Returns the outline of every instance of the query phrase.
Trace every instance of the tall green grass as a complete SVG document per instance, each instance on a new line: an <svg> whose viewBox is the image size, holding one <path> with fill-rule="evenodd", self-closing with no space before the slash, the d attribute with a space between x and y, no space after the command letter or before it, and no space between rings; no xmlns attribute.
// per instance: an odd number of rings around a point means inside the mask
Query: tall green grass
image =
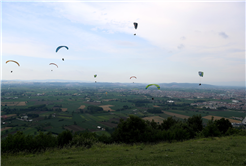
<svg viewBox="0 0 246 166"><path fill-rule="evenodd" d="M141 166L163 166L167 165L174 166L193 166L197 165L202 166L229 166L236 165L240 166L246 165L246 140L245 136L229 136L231 137L209 138L195 139L183 142L150 144L136 144L132 145L122 144L116 144L106 145L102 143L96 143L89 149L82 147L74 148L76 147L50 150L36 154L24 153L24 152L16 154L2 154L1 159L1 166L34 165L38 166L49 165L56 165L63 166L61 165L102 166L107 166L105 165L116 166L121 165L128 166L132 165Z"/></svg>

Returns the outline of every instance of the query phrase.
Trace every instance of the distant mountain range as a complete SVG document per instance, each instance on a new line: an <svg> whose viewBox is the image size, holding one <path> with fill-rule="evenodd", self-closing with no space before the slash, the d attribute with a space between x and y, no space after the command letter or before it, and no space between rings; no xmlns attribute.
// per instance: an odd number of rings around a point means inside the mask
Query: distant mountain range
<svg viewBox="0 0 246 166"><path fill-rule="evenodd" d="M156 83L162 87L173 88L216 88L221 87L225 88L226 87L231 88L233 87L238 88L242 88L245 86L232 86L220 85L202 84L200 87L198 83L178 83L174 82L172 83ZM2 82L3 84L8 83L23 83L27 82L29 83L33 82L48 83L54 82L60 83L58 82L65 83L84 83L88 84L93 83L93 84L95 83L90 81L72 80L53 79L48 79L44 80L2 80ZM146 85L149 83L122 83L118 82L114 83L110 82L98 82L96 83L102 85L121 86L139 86Z"/></svg>

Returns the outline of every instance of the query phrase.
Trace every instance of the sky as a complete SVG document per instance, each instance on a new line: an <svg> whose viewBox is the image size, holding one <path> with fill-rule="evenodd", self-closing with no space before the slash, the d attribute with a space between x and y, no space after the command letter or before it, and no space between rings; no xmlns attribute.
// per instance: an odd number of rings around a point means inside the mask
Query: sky
<svg viewBox="0 0 246 166"><path fill-rule="evenodd" d="M140 83L197 83L217 85L245 86L245 2L195 2L187 1L165 2L130 1L112 2L85 2L45 1L41 2L27 1L3 1L1 5L2 9L2 47L1 64L2 80L44 80L51 79L76 80L92 82L116 82L129 83L133 82ZM68 46L69 50L62 48L56 53L56 48L62 45ZM20 63L20 67L12 62L4 63L8 60L14 60ZM204 71L204 78L199 78L198 71ZM133 22L138 22L138 29L134 28ZM135 80L129 78L136 75ZM98 78L93 78L96 73ZM58 67L50 64L55 63Z"/></svg>

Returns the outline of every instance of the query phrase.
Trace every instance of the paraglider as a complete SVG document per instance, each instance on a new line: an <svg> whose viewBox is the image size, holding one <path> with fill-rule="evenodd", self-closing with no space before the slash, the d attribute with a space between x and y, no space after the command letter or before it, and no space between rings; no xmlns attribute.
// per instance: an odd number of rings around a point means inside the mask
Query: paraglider
<svg viewBox="0 0 246 166"><path fill-rule="evenodd" d="M8 60L7 62L6 60L6 64L10 62L14 62L15 63L19 66L21 65L16 61L12 60ZM12 70L11 73L13 72Z"/></svg>
<svg viewBox="0 0 246 166"><path fill-rule="evenodd" d="M68 51L69 48L66 46L59 46L58 48L57 46L56 52L57 52L63 47L65 47ZM61 59L64 61L64 58Z"/></svg>
<svg viewBox="0 0 246 166"><path fill-rule="evenodd" d="M134 23L134 28L137 29L138 25L138 23L134 22L133 25ZM136 34L137 33L133 34L136 35Z"/></svg>
<svg viewBox="0 0 246 166"><path fill-rule="evenodd" d="M205 72L199 71L198 73L200 77L200 81L199 86L201 85L201 77L203 77L204 73Z"/></svg>
<svg viewBox="0 0 246 166"><path fill-rule="evenodd" d="M147 89L149 87L153 85L157 87L159 91L160 87L160 86L156 84L150 84L148 85L147 85L145 89Z"/></svg>
<svg viewBox="0 0 246 166"><path fill-rule="evenodd" d="M19 66L21 65L16 61L12 60L8 60L7 62L6 60L6 64L10 62L14 62L15 63Z"/></svg>
<svg viewBox="0 0 246 166"><path fill-rule="evenodd" d="M95 79L97 76L97 74L95 74L94 77ZM96 84L96 81L95 82Z"/></svg>
<svg viewBox="0 0 246 166"><path fill-rule="evenodd" d="M133 78L137 79L137 77L133 76L131 76L130 79ZM133 81L133 83L134 83L134 82Z"/></svg>

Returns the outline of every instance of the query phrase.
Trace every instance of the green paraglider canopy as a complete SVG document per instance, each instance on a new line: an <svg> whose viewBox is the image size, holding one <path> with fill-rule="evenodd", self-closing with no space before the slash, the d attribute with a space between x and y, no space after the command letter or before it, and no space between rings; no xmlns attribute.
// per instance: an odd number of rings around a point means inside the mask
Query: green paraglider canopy
<svg viewBox="0 0 246 166"><path fill-rule="evenodd" d="M151 86L153 85L157 87L159 91L160 87L160 86L156 84L150 84L146 86L146 89Z"/></svg>
<svg viewBox="0 0 246 166"><path fill-rule="evenodd" d="M205 72L200 71L198 72L199 76L203 77L204 73Z"/></svg>

